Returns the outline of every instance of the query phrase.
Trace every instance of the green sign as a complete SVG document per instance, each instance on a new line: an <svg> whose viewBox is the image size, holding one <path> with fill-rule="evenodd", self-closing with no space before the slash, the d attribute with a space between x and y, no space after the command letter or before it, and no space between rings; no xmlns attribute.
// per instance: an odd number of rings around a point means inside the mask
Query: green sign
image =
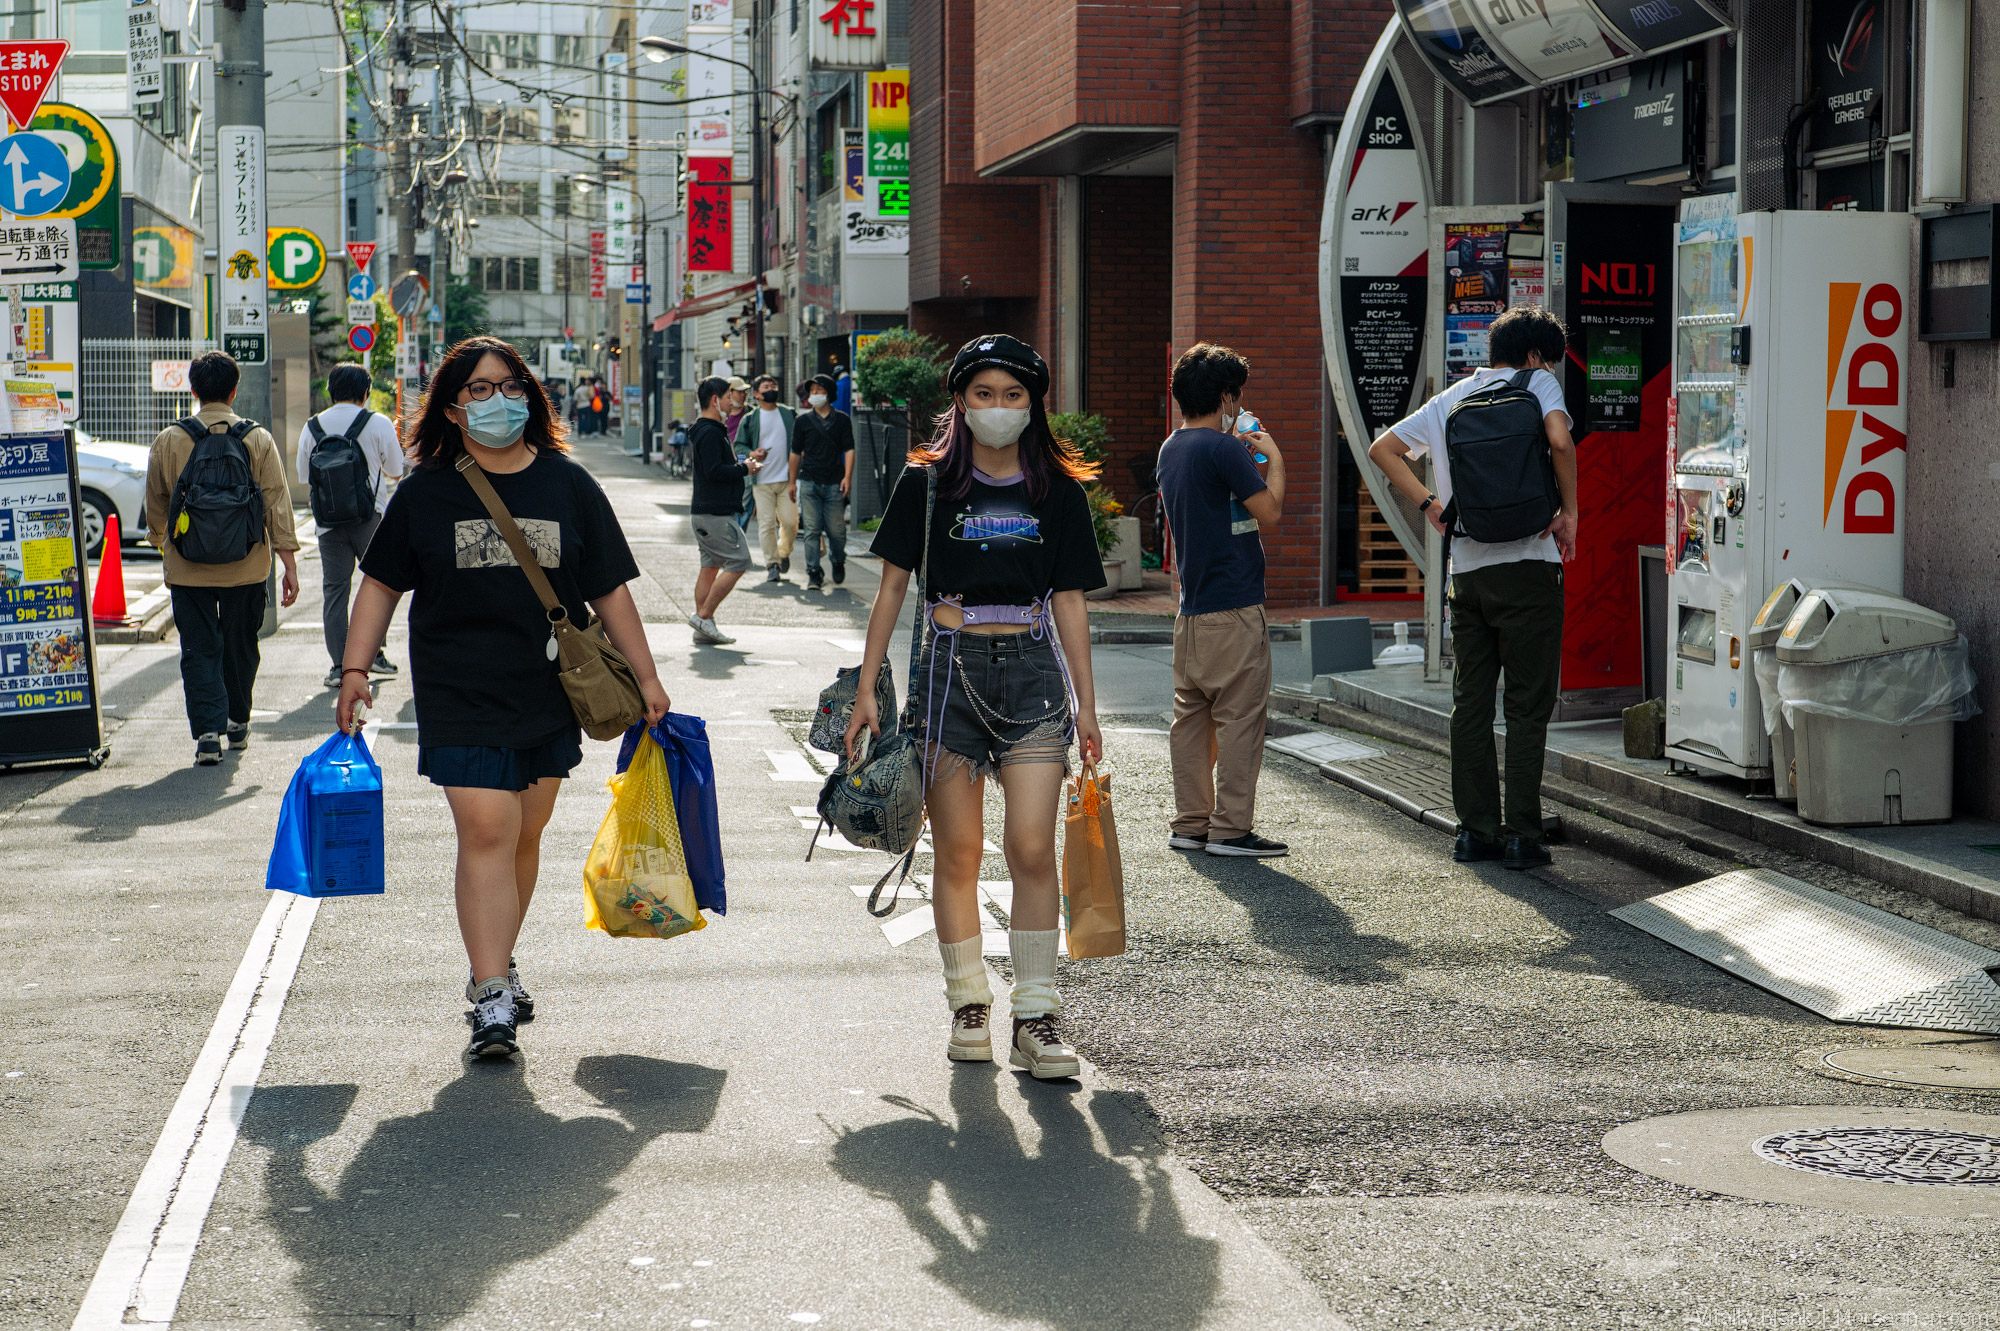
<svg viewBox="0 0 2000 1331"><path fill-rule="evenodd" d="M116 269L122 260L121 176L117 150L105 125L88 111L65 103L45 102L27 128L54 140L64 152L72 170L71 187L61 206L47 216L77 219L80 266L85 269Z"/></svg>
<svg viewBox="0 0 2000 1331"><path fill-rule="evenodd" d="M1641 360L1638 333L1624 328L1592 328L1587 331L1585 431L1637 431L1640 427Z"/></svg>
<svg viewBox="0 0 2000 1331"><path fill-rule="evenodd" d="M910 212L908 179L885 179L877 180L878 194L878 217L908 217Z"/></svg>
<svg viewBox="0 0 2000 1331"><path fill-rule="evenodd" d="M326 251L324 245L314 233L299 227L273 227L268 229L267 273L269 287L274 290L299 290L314 287L324 272L326 263Z"/></svg>

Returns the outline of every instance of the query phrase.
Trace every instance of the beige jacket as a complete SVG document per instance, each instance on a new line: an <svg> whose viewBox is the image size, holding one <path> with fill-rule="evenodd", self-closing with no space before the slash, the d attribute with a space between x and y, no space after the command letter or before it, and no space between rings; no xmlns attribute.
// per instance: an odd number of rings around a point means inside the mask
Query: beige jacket
<svg viewBox="0 0 2000 1331"><path fill-rule="evenodd" d="M159 432L152 444L146 491L147 541L163 551L166 583L189 587L229 587L263 582L270 571L272 550L293 551L299 549L288 486L279 452L269 432L260 426L248 432L243 441L256 479L265 500L267 540L254 546L243 559L227 564L197 564L183 560L167 535L167 516L175 484L196 443L176 425ZM231 424L240 419L228 403L213 403L203 406L197 415L205 425Z"/></svg>

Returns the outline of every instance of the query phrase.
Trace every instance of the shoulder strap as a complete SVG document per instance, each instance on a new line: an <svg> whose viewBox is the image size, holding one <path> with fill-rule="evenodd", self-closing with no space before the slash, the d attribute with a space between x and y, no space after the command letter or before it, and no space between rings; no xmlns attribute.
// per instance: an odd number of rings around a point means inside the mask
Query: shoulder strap
<svg viewBox="0 0 2000 1331"><path fill-rule="evenodd" d="M1531 368L1525 368L1516 372L1510 379L1510 388L1518 390L1526 388L1530 382L1535 371Z"/></svg>
<svg viewBox="0 0 2000 1331"><path fill-rule="evenodd" d="M175 422L175 426L180 429L197 445L210 433L209 428L198 416L191 416Z"/></svg>
<svg viewBox="0 0 2000 1331"><path fill-rule="evenodd" d="M314 415L308 418L307 427L313 438L315 446L324 441L327 436L318 416Z"/></svg>
<svg viewBox="0 0 2000 1331"><path fill-rule="evenodd" d="M245 418L240 418L228 427L227 434L234 440L240 443L247 438L248 433L260 427L258 422Z"/></svg>
<svg viewBox="0 0 2000 1331"><path fill-rule="evenodd" d="M929 545L934 514L937 481L935 463L925 468L926 497L922 547L918 573L919 594L913 616L911 661L907 678L909 682L907 691L908 705L914 706L918 662L929 626L927 589Z"/></svg>
<svg viewBox="0 0 2000 1331"><path fill-rule="evenodd" d="M363 429L374 414L369 408L361 407L343 434L346 441L358 443Z"/></svg>
<svg viewBox="0 0 2000 1331"><path fill-rule="evenodd" d="M470 454L462 454L455 467L466 479L489 513L553 622L558 618L567 619L567 613L555 593L518 524L502 503L486 475Z"/></svg>

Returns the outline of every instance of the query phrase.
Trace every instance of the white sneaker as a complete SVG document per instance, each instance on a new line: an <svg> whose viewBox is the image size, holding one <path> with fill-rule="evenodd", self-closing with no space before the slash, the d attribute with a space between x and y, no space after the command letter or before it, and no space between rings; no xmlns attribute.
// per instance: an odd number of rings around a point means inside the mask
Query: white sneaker
<svg viewBox="0 0 2000 1331"><path fill-rule="evenodd" d="M469 997L473 1004L471 1019L474 1032L467 1050L468 1055L475 1058L511 1057L518 1049L514 998L505 978L488 981L476 989L469 985Z"/></svg>
<svg viewBox="0 0 2000 1331"><path fill-rule="evenodd" d="M704 630L710 642L717 645L733 644L738 640L719 629L712 615L703 621Z"/></svg>
<svg viewBox="0 0 2000 1331"><path fill-rule="evenodd" d="M1013 1067L1025 1069L1035 1078L1045 1080L1078 1076L1081 1065L1074 1049L1063 1042L1057 1032L1054 1014L1046 1014L1030 1018L1014 1020L1014 1040L1010 1061Z"/></svg>
<svg viewBox="0 0 2000 1331"><path fill-rule="evenodd" d="M992 1061L993 1055L990 1033L990 1007L983 1003L968 1003L954 1012L947 1053L948 1059L955 1061Z"/></svg>
<svg viewBox="0 0 2000 1331"><path fill-rule="evenodd" d="M697 641L705 642L710 640L708 630L703 619L697 614L692 613L687 617L687 622L694 634Z"/></svg>

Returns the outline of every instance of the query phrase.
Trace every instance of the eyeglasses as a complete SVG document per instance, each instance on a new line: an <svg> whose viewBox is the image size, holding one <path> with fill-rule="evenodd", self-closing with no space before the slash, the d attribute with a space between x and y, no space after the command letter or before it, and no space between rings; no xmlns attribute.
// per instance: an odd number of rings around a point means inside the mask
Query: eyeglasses
<svg viewBox="0 0 2000 1331"><path fill-rule="evenodd" d="M490 397L496 387L506 398L517 399L524 397L526 392L526 385L524 381L512 377L496 383L484 380L469 380L464 386L464 391L471 400L482 401Z"/></svg>

